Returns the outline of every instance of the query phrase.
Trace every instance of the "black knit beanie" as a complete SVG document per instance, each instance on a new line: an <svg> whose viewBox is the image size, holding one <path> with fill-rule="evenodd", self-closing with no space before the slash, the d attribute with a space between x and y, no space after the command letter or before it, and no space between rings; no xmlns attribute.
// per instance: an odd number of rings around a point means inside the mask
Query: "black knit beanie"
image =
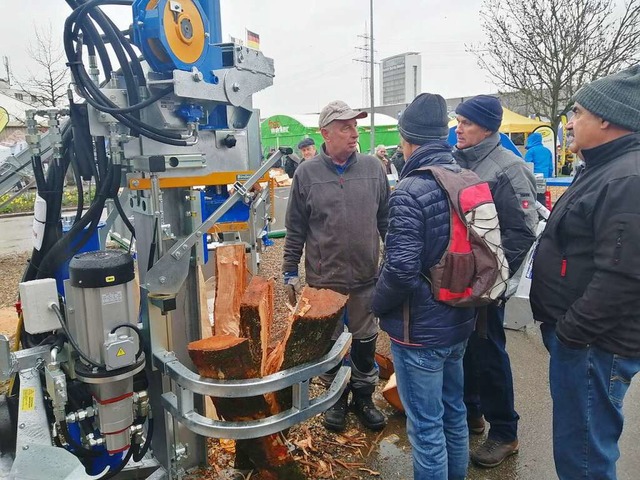
<svg viewBox="0 0 640 480"><path fill-rule="evenodd" d="M640 132L640 65L636 65L630 68L617 73L594 81L580 89L575 95L574 100L587 110L597 116L616 125L634 132Z"/></svg>
<svg viewBox="0 0 640 480"><path fill-rule="evenodd" d="M465 117L472 122L492 132L497 132L502 122L503 110L499 100L495 97L487 95L478 95L458 105L455 111L455 113Z"/></svg>
<svg viewBox="0 0 640 480"><path fill-rule="evenodd" d="M416 145L422 145L428 141L441 140L446 140L448 135L448 119L446 102L443 97L437 94L422 93L414 99L412 103L406 108L399 119L398 128L401 135L407 142Z"/></svg>

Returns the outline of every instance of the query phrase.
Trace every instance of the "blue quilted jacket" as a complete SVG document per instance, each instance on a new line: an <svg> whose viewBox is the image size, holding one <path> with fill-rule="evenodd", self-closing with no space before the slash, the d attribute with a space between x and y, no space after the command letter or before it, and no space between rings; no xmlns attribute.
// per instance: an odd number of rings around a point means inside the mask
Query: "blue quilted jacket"
<svg viewBox="0 0 640 480"><path fill-rule="evenodd" d="M451 153L451 147L444 141L428 142L414 152L403 169L400 180L389 200L389 226L385 242L384 262L376 286L372 307L374 314L380 318L382 329L388 333L393 341L407 345L434 347L447 347L466 340L471 334L475 326L474 309L451 307L434 299L429 285L420 272L428 274L429 268L440 260L449 241L450 223L449 208L446 195L429 172L416 172L416 169L426 166L443 166L456 171L460 169ZM404 336L403 305L408 301L409 313L409 339Z"/></svg>

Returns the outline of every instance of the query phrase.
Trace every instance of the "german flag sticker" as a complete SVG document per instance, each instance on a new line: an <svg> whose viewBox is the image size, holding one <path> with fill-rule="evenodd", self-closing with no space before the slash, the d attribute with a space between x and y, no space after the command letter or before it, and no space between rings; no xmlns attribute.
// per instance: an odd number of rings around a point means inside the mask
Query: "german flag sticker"
<svg viewBox="0 0 640 480"><path fill-rule="evenodd" d="M105 277L105 282L108 283L113 283L115 280L116 279L115 276L109 276Z"/></svg>

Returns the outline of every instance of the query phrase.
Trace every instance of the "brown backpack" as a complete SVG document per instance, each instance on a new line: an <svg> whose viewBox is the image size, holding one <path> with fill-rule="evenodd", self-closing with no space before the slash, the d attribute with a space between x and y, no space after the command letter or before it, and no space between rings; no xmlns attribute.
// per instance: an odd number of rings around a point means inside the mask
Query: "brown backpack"
<svg viewBox="0 0 640 480"><path fill-rule="evenodd" d="M459 173L443 167L430 166L417 169L412 172L425 171L430 172L448 197L450 216L450 238L446 250L438 263L430 268L428 275L423 275L430 284L432 292L436 300L457 307L480 307L494 302L505 292L509 275L509 269L502 245L497 211L488 184L470 170L462 169Z"/></svg>

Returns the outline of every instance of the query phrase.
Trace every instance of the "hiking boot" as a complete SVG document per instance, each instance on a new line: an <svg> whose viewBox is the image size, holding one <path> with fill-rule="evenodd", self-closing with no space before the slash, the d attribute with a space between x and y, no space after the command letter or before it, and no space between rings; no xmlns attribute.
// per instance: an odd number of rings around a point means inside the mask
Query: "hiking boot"
<svg viewBox="0 0 640 480"><path fill-rule="evenodd" d="M349 391L347 388L335 404L325 412L323 422L326 429L335 432L341 432L345 430L346 426L346 419L348 404Z"/></svg>
<svg viewBox="0 0 640 480"><path fill-rule="evenodd" d="M480 435L484 433L485 429L485 421L482 415L479 417L469 417L467 418L469 433L476 435Z"/></svg>
<svg viewBox="0 0 640 480"><path fill-rule="evenodd" d="M512 442L502 442L498 440L487 438L476 450L471 453L471 460L478 465L482 467L489 468L495 467L499 465L509 456L518 453L519 444L517 439Z"/></svg>
<svg viewBox="0 0 640 480"><path fill-rule="evenodd" d="M357 394L354 392L353 400L351 404L351 408L354 412L362 424L367 428L374 431L381 431L386 425L387 419L374 404L372 398L372 394Z"/></svg>

